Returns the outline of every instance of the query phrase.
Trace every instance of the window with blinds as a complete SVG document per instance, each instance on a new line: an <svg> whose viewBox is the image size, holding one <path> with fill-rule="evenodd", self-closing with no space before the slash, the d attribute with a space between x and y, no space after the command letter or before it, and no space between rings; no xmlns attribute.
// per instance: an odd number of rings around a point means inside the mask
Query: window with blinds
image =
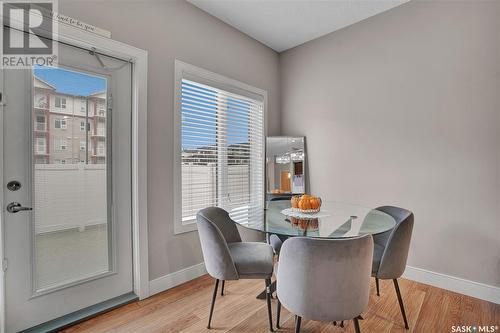
<svg viewBox="0 0 500 333"><path fill-rule="evenodd" d="M196 214L200 209L210 206L218 206L230 212L235 219L248 218L252 211L261 212L264 205L264 120L263 100L255 99L183 78L181 84L181 144L182 224L194 223Z"/></svg>

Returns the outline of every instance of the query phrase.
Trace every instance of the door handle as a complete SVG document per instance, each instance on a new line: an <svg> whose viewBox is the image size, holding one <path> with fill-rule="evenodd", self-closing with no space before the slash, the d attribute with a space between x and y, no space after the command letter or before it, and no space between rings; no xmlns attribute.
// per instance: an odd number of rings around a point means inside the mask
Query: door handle
<svg viewBox="0 0 500 333"><path fill-rule="evenodd" d="M33 209L30 207L23 207L20 203L16 202L12 202L8 204L6 208L9 213L16 213L22 211L30 211Z"/></svg>

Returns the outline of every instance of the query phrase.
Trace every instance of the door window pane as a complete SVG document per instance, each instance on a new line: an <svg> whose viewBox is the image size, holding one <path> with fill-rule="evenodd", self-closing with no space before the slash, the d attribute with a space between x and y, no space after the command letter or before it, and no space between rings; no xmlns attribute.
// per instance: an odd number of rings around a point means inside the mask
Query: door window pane
<svg viewBox="0 0 500 333"><path fill-rule="evenodd" d="M33 71L34 78L33 99L39 98L40 103L34 103L33 116L34 123L33 194L34 212L33 216L34 234L34 292L41 292L95 277L112 271L111 248L111 226L109 222L107 177L109 171L106 162L106 109L101 116L86 112L86 104L106 105L107 89L108 82L106 78L66 69L36 67ZM43 100L55 101L45 110L41 110L38 104L42 104ZM47 82L55 89L51 90L38 82ZM64 97L56 96L56 92L64 92ZM94 156L91 147L95 147Z"/></svg>

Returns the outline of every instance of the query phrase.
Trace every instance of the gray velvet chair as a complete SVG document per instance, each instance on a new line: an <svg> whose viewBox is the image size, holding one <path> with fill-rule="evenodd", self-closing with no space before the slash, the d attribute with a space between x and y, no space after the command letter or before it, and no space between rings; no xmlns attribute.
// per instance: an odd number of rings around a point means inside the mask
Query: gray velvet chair
<svg viewBox="0 0 500 333"><path fill-rule="evenodd" d="M270 289L271 279L273 272L273 249L269 244L257 242L242 242L235 223L231 219L226 211L217 207L209 207L198 212L197 217L198 232L200 239L205 264L207 271L212 277L216 279L215 284L207 327L210 328L216 298L218 289L219 281L231 280L246 279L264 279L266 286L266 297L270 330L273 331L272 317L271 312L271 300ZM223 296L223 286L221 294Z"/></svg>
<svg viewBox="0 0 500 333"><path fill-rule="evenodd" d="M360 332L358 318L368 305L370 284L370 276L373 252L373 240L370 234L362 237L343 239L319 239L300 237L291 238L285 241L281 249L280 260L277 270L278 324L279 328L279 315L281 304L296 315L295 326L295 333L300 332L301 318L304 317L312 320L333 322L353 319L356 332Z"/></svg>
<svg viewBox="0 0 500 333"><path fill-rule="evenodd" d="M269 243L272 247L275 254L278 255L279 255L283 242L279 236L275 234L271 234L269 237Z"/></svg>
<svg viewBox="0 0 500 333"><path fill-rule="evenodd" d="M396 226L390 231L374 236L374 252L372 268L372 276L375 277L376 284L377 296L380 296L379 287L379 279L392 279L396 292L406 329L410 329L408 323L400 290L397 279L401 277L405 269L407 260L414 220L414 216L412 212L405 209L392 206L382 206L375 209L392 216L396 221Z"/></svg>
<svg viewBox="0 0 500 333"><path fill-rule="evenodd" d="M279 236L275 234L271 234L269 237L269 243L273 248L275 254L278 255L281 249L283 242L289 237L283 236L284 235ZM290 203L291 197L289 196L282 196L278 197L274 197L270 199L269 198L269 202L284 201L289 201Z"/></svg>

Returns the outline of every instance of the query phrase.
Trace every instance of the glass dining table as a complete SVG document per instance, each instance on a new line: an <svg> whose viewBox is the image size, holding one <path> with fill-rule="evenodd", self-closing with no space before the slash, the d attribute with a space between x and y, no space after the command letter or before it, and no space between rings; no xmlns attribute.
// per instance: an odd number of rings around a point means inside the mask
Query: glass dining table
<svg viewBox="0 0 500 333"><path fill-rule="evenodd" d="M291 205L290 200L268 201L266 209L258 208L241 208L230 210L230 216L235 222L243 227L265 233L291 237L298 236L333 239L354 237L368 234L375 235L390 230L396 225L396 221L389 215L381 211L371 208L353 204L330 201L323 201L320 212L314 215L297 217L291 216L290 209Z"/></svg>
<svg viewBox="0 0 500 333"><path fill-rule="evenodd" d="M320 212L316 214L294 217L295 213L291 212L291 200L273 200L266 203L266 209L244 207L231 210L229 214L233 221L243 227L268 234L275 234L283 238L301 236L328 239L338 239L347 238L370 234L375 235L391 230L396 224L394 218L384 212L371 208L353 204L330 201L323 201ZM265 299L266 292L265 290L256 297L260 299ZM272 282L271 287L271 293L275 290L276 282Z"/></svg>

